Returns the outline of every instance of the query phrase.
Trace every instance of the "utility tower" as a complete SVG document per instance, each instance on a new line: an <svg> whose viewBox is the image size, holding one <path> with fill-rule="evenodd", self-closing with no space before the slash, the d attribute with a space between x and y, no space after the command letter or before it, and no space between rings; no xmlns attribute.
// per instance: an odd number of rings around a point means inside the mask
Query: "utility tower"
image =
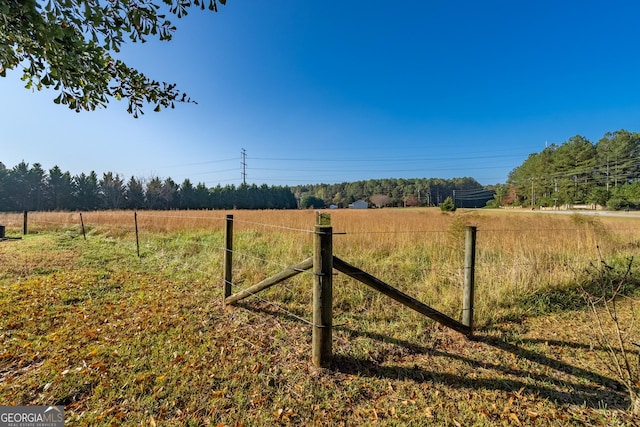
<svg viewBox="0 0 640 427"><path fill-rule="evenodd" d="M242 176L243 184L246 185L246 151L243 147L241 150L241 160L242 172Z"/></svg>

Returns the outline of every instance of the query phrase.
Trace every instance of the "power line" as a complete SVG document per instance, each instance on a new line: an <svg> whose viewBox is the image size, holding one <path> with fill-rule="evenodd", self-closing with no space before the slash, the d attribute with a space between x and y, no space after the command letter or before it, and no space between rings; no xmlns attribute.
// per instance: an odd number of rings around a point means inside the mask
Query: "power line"
<svg viewBox="0 0 640 427"><path fill-rule="evenodd" d="M295 158L281 157L251 157L255 160L303 162L311 162L350 163L375 163L380 162L384 163L395 162L404 162L408 163L415 162L424 162L449 160L453 161L466 160L509 158L521 158L523 155L513 154L498 155L494 154L488 155L460 156L454 154L450 156L421 157L421 158L405 156L386 156L378 158L373 157L369 158L348 158L344 157L340 158L309 158L299 157Z"/></svg>

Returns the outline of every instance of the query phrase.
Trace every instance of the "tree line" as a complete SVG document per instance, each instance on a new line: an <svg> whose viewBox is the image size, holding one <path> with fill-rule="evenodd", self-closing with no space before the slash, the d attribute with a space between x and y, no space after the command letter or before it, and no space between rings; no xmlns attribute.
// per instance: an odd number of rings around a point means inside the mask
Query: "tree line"
<svg viewBox="0 0 640 427"><path fill-rule="evenodd" d="M343 208L358 200L366 200L374 207L392 206L397 207L426 206L438 206L449 197L455 200L456 207L485 207L487 202L495 197L491 188L485 188L473 178L464 177L451 179L429 178L413 178L409 179L399 178L376 179L330 184L314 184L293 186L292 190L303 208L313 206L317 208L333 206Z"/></svg>
<svg viewBox="0 0 640 427"><path fill-rule="evenodd" d="M524 163L510 172L506 185L496 187L496 198L500 203L527 206L559 207L563 205L590 204L606 206L612 209L635 208L640 206L640 133L623 130L608 132L595 143L582 136L578 135L561 144L551 144L540 152L530 154Z"/></svg>
<svg viewBox="0 0 640 427"><path fill-rule="evenodd" d="M145 181L131 177L126 183L120 175L107 171L100 179L95 172L73 176L68 172L63 172L57 165L46 172L38 162L30 166L24 161L10 169L0 162L0 211L90 210L111 209L256 209L297 209L297 202L289 187L260 185L231 185L208 188L202 182L194 186L188 178L180 184L175 183L171 178L161 179L157 177Z"/></svg>
<svg viewBox="0 0 640 427"><path fill-rule="evenodd" d="M640 133L623 130L607 133L595 143L578 134L562 144L551 144L538 153L533 153L520 165L510 172L506 183L484 187L471 177L447 179L433 178L398 178L376 179L330 184L313 184L292 186L220 185L209 189L203 182L194 186L188 178L179 185L170 178L163 179L156 177L146 180L131 177L126 183L120 175L107 171L100 179L95 172L73 176L56 166L46 172L38 162L30 166L23 162L10 169L0 162L0 211L128 209L279 209L344 207L360 199L368 201L374 207L397 206L439 206L450 197L454 207L477 207L510 205L533 207L554 207L589 204L606 206L611 209L640 208Z"/></svg>
<svg viewBox="0 0 640 427"><path fill-rule="evenodd" d="M436 178L396 179L376 179L335 184L318 184L289 187L248 184L208 187L202 182L194 186L188 178L179 185L170 178L163 179L156 177L146 180L131 177L127 182L120 175L109 172L103 174L100 179L94 171L73 176L56 166L46 171L39 162L30 166L24 161L10 169L0 162L0 211L94 210L107 209L152 209L156 210L179 209L278 209L345 207L362 198L375 207L394 206L437 206L449 197L455 199L457 207L484 207L487 201L493 198L493 192L484 188L473 178L440 179Z"/></svg>

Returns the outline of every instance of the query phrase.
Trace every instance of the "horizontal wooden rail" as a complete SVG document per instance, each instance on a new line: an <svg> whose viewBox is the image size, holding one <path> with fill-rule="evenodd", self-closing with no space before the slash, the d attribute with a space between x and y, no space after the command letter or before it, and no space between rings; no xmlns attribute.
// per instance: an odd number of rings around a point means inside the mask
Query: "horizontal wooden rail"
<svg viewBox="0 0 640 427"><path fill-rule="evenodd" d="M275 275L263 280L257 284L243 290L235 294L229 296L224 299L225 304L232 304L237 302L281 282L313 267L313 257L309 257L297 265L290 266Z"/></svg>
<svg viewBox="0 0 640 427"><path fill-rule="evenodd" d="M436 321L465 335L471 335L473 329L445 315L396 289L375 277L340 259L334 255L333 262L333 267L337 270L361 282L386 295L404 305Z"/></svg>

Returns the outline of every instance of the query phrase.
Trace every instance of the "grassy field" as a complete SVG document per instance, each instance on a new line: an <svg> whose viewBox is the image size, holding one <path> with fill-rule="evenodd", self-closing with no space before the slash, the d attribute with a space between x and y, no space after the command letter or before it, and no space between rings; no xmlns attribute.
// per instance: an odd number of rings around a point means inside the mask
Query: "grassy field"
<svg viewBox="0 0 640 427"><path fill-rule="evenodd" d="M630 412L628 393L611 370L611 362L596 335L595 323L578 288L597 289L597 278L605 260L608 272L621 274L640 246L640 219L496 211L460 211L449 215L433 209L386 209L361 211L331 210L335 254L450 316L460 318L463 277L464 231L467 225L477 226L475 338L470 341L340 274L334 277L334 362L330 369L314 368L311 363L311 274L302 274L232 308L221 305L224 211L137 212L140 258L137 254L133 212L83 212L86 240L81 233L79 213L29 213L29 235L22 236L22 214L0 214L0 224L7 225L7 235L23 238L0 243L0 405L65 405L67 425L453 425L639 425ZM314 211L234 211L234 291L244 288L312 255ZM618 302L620 324L631 327L638 301L637 267L634 262L626 293ZM640 341L637 330L630 330L633 339Z"/></svg>

